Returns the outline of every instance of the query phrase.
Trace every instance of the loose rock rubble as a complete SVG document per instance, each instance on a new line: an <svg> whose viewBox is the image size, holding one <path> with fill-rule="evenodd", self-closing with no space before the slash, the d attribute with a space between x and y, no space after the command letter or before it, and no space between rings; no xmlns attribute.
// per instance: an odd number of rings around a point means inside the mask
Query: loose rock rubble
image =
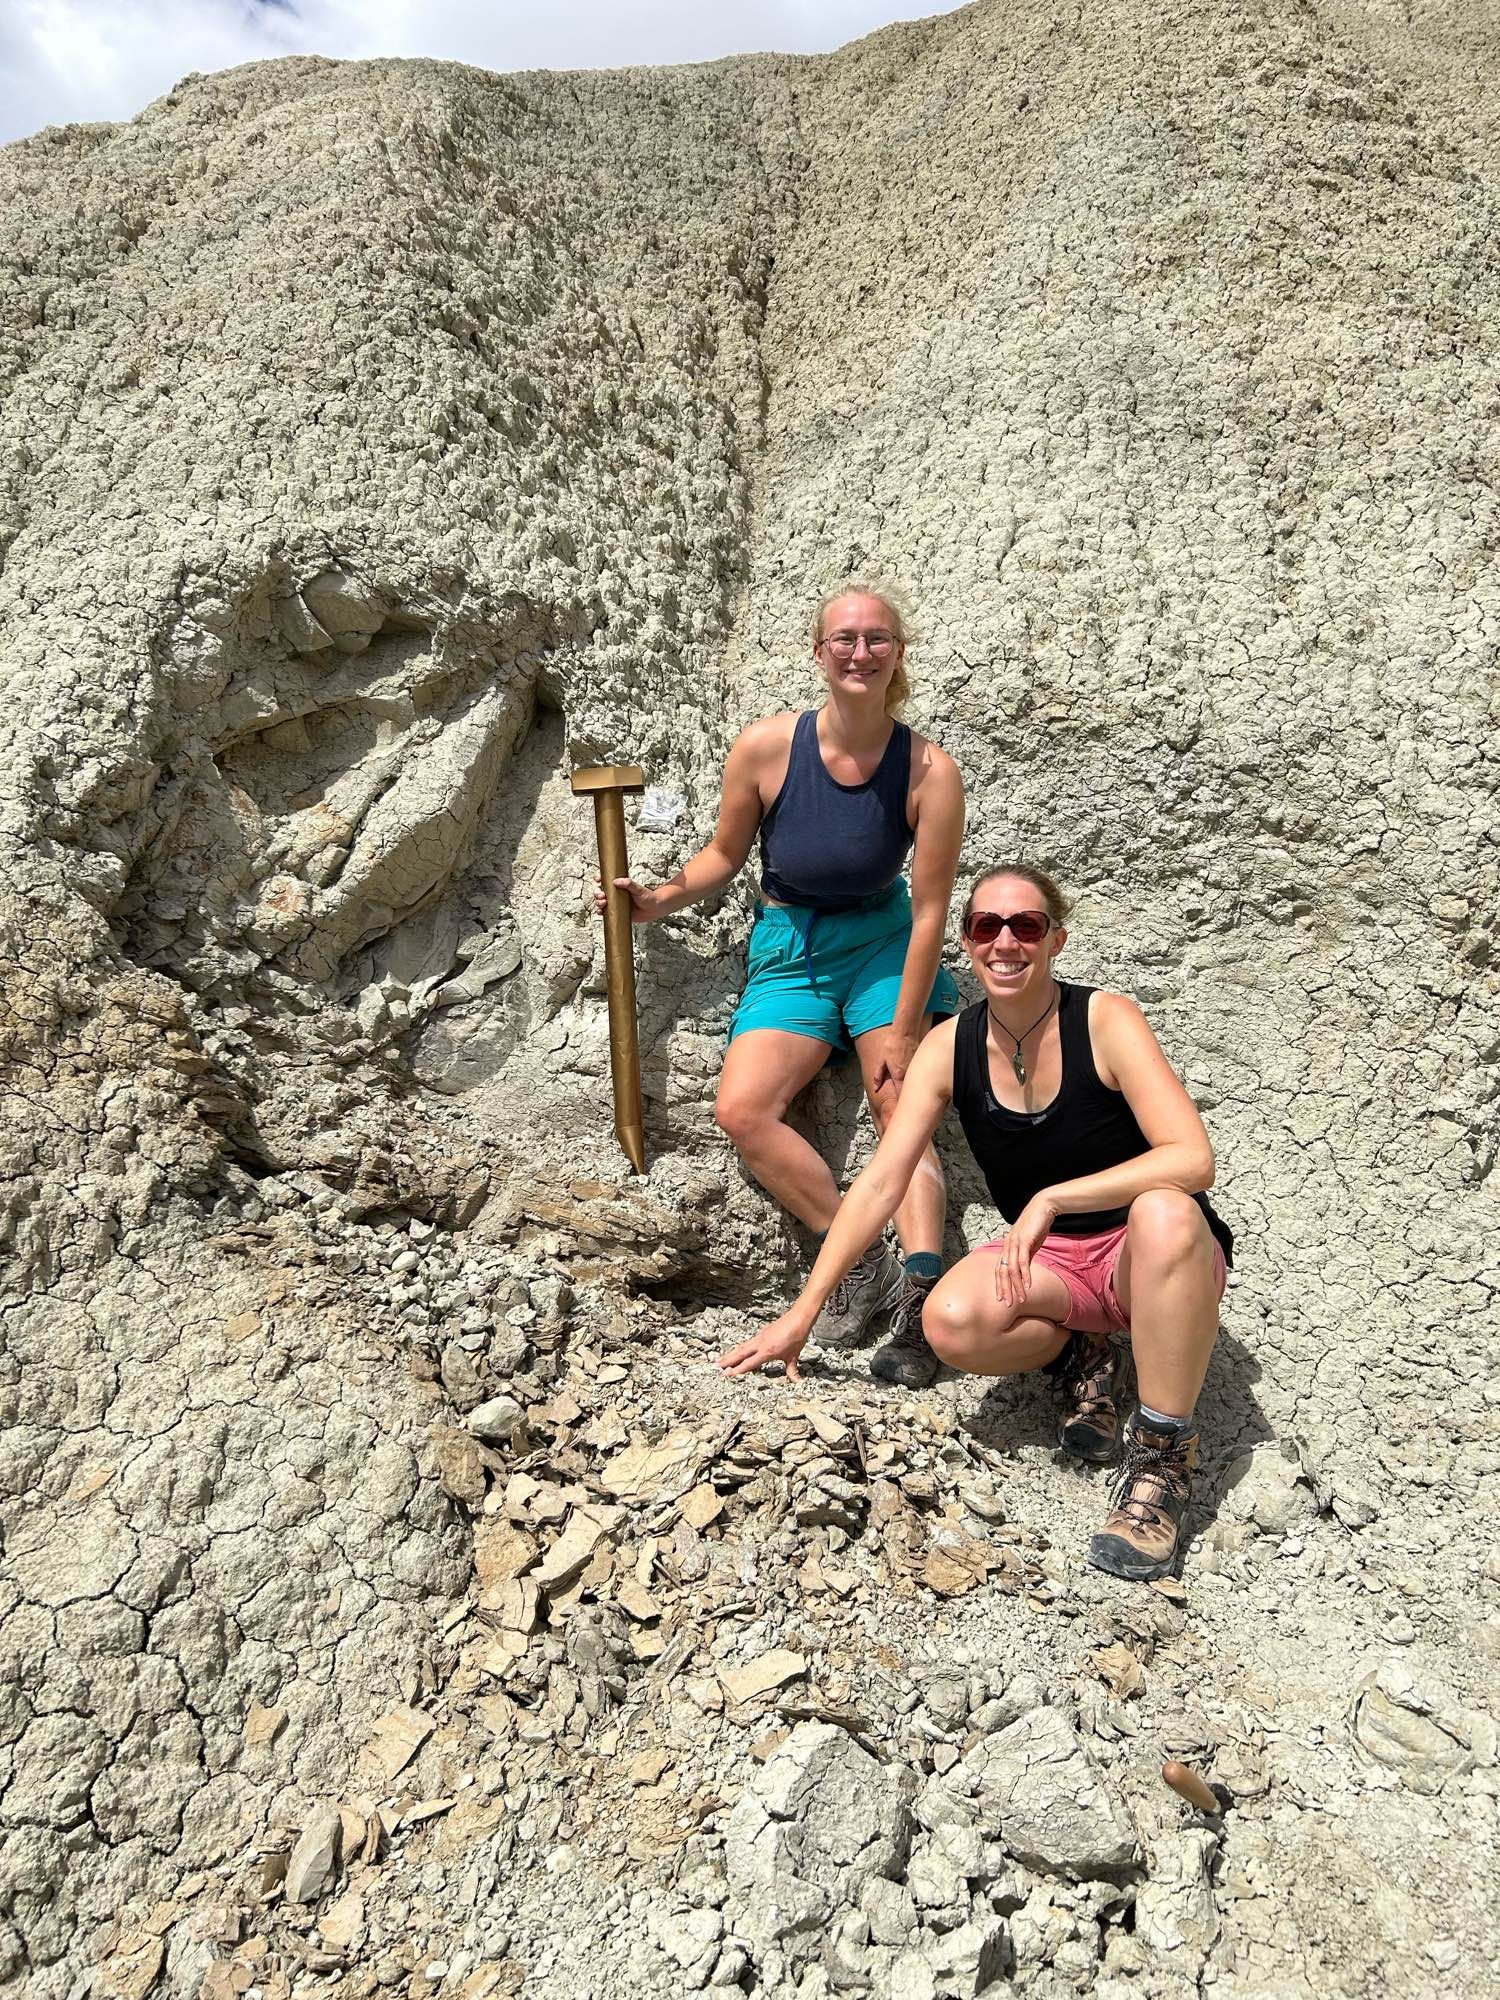
<svg viewBox="0 0 1500 2000"><path fill-rule="evenodd" d="M301 60L188 79L131 125L48 131L0 153L0 1525L0 1987L30 2000L480 2000L503 1993L1096 1994L1104 2000L1483 1993L1497 1954L1479 1883L1496 1865L1494 1388L1484 1340L1499 1289L1494 1045L1497 227L1494 38L1479 10L1192 0L1152 10L983 3L819 57L628 73L494 77L451 64ZM1065 970L1137 994L1209 1115L1240 1255L1203 1407L1204 1455L1182 1579L1130 1591L1081 1565L1108 1483L1056 1462L1044 1385L951 1383L903 1396L826 1357L799 1384L724 1381L711 1360L789 1296L806 1251L734 1162L712 1112L754 885L641 934L637 955L650 1175L628 1183L610 1132L602 956L571 766L639 761L681 808L631 832L632 866L659 880L710 832L724 754L751 717L816 700L804 625L822 590L856 570L908 588L917 612L912 718L958 758L971 798L964 871L1021 854L1052 865L1078 900ZM845 1175L869 1137L849 1072L820 1078L799 1114ZM995 1229L975 1177L949 1147L952 1254ZM1167 1759L1196 1770L1225 1809L1200 1817L1160 1780Z"/></svg>
<svg viewBox="0 0 1500 2000"><path fill-rule="evenodd" d="M599 1288L572 1297L561 1334L534 1333L500 1393L478 1348L486 1400L458 1410L428 1349L406 1346L429 1392L429 1462L470 1550L471 1576L422 1618L412 1666L313 1788L295 1751L298 1696L249 1708L244 1754L273 1759L282 1784L238 1851L125 1910L95 1948L99 1992L453 1994L472 2000L560 1979L568 1991L978 1994L993 1990L1188 1993L1215 1964L1230 1981L1263 1982L1293 1954L1279 1942L1289 1857L1334 1870L1389 1956L1400 1911L1374 1865L1421 1805L1432 1841L1493 1843L1499 1779L1494 1721L1391 1660L1353 1694L1314 1676L1281 1714L1235 1651L1244 1620L1221 1564L1264 1546L1280 1565L1286 1541L1225 1544L1212 1524L1193 1542L1184 1582L1127 1590L1084 1568L1078 1552L1103 1491L1037 1445L987 1441L1003 1398L1018 1433L1041 1385L990 1392L956 1381L910 1396L865 1380L857 1357L824 1363L802 1384L731 1384L710 1362L737 1322L722 1310L685 1319ZM1203 1819L1160 1784L1164 1754L1209 1773L1231 1810ZM1326 1574L1350 1531L1314 1512L1303 1529ZM1299 1568L1302 1616L1327 1619L1339 1595L1314 1568ZM487 1442L473 1436L474 1414L500 1399L514 1408ZM1244 1492L1243 1467L1224 1463L1227 1492ZM475 1446L456 1480L451 1439Z"/></svg>

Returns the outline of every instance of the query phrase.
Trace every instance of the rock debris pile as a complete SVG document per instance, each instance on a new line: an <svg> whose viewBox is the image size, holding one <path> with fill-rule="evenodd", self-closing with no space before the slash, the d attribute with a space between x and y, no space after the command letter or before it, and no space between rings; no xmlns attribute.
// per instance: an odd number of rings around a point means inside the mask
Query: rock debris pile
<svg viewBox="0 0 1500 2000"><path fill-rule="evenodd" d="M1393 10L1378 0L1092 0L1065 20L1039 0L989 1L815 58L560 76L305 59L189 78L130 125L49 129L0 157L0 1986L30 2000L740 1993L1335 1996L1483 1992L1496 1958L1492 1918L1452 1888L1494 1873L1497 1415L1484 1341L1500 1286L1494 997L1500 229L1493 24L1478 5ZM1108 1484L1054 1464L1042 1384L888 1393L836 1358L798 1385L726 1382L711 1361L787 1295L805 1251L733 1161L711 1111L754 884L642 935L639 987L650 1176L628 1185L610 1137L602 959L573 765L628 760L682 803L631 840L641 875L669 874L710 832L726 749L751 717L814 700L804 620L824 588L859 571L906 588L918 612L912 717L957 757L971 798L965 869L1021 856L1053 866L1077 901L1065 970L1138 996L1206 1110L1241 1251L1203 1407L1205 1453L1182 1583L1125 1591L1080 1566ZM842 1173L868 1141L850 1079L829 1074L805 1114ZM951 1253L994 1233L981 1188L950 1147ZM1160 1782L1164 1759L1198 1771L1225 1810L1200 1816Z"/></svg>
<svg viewBox="0 0 1500 2000"><path fill-rule="evenodd" d="M1211 1966L1247 1987L1290 1973L1307 1947L1287 1934L1282 1856L1308 1843L1391 1951L1400 1923L1375 1864L1419 1812L1432 1841L1486 1840L1500 1788L1495 1722L1392 1654L1388 1612L1360 1643L1388 1649L1350 1697L1342 1660L1298 1698L1310 1726L1290 1726L1258 1656L1238 1658L1246 1594L1280 1637L1290 1602L1313 1631L1347 1627L1348 1554L1357 1542L1294 1461L1265 1446L1225 1467L1226 1503L1190 1550L1186 1581L1127 1591L1080 1564L1079 1546L1103 1490L1023 1442L1037 1386L982 1398L955 1382L912 1397L870 1383L853 1356L801 1384L732 1384L710 1366L739 1315L674 1311L596 1281L575 1290L553 1253L512 1234L490 1245L305 1204L260 1225L286 1270L315 1268L338 1245L336 1305L364 1289L372 1304L359 1346L413 1386L427 1413L416 1491L395 1514L389 1458L364 1467L365 1492L401 1543L446 1504L468 1547L467 1581L418 1602L407 1653L357 1682L388 1701L345 1705L348 1742L332 1754L309 1742L307 1684L266 1674L243 1704L238 1764L261 1779L230 1850L125 1906L94 1942L100 1993L456 1995L468 2000L531 1990L918 1994L1196 1992ZM648 1190L529 1189L528 1206L555 1219L621 1208L623 1244L652 1210ZM1421 1585L1374 1544L1356 1559L1361 1597L1420 1605ZM1228 1815L1193 1813L1159 1781L1167 1754L1211 1775ZM1338 1929L1325 1962L1351 1996L1375 1958ZM71 1490L85 1523L113 1481L103 1469ZM400 1288L420 1275L440 1303L415 1313ZM488 1303L456 1314L473 1276Z"/></svg>

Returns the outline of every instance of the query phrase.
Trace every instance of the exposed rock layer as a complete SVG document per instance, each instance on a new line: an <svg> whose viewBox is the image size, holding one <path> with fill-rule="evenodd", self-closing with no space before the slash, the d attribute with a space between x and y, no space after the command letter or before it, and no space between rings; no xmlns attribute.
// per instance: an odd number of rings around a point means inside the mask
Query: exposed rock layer
<svg viewBox="0 0 1500 2000"><path fill-rule="evenodd" d="M1500 221L1491 113L1500 55L1480 12L1283 1L1130 9L1099 1L1069 21L1030 3L892 29L823 61L761 58L684 71L504 79L440 64L289 62L190 80L131 125L53 131L5 151L1 309L0 1242L7 1249L4 1624L8 1976L60 1994L119 1904L232 1860L278 1810L306 1830L376 1715L420 1684L432 1629L468 1575L468 1524L515 1439L465 1440L433 1418L495 1400L538 1327L560 1336L565 1282L632 1288L754 1305L785 1281L788 1247L711 1125L720 1034L738 981L750 888L648 935L640 951L651 1186L639 1203L615 1195L587 824L566 790L570 763L627 757L689 800L676 831L635 840L641 872L667 871L709 830L723 752L750 716L816 697L802 630L810 602L840 574L869 571L906 587L920 611L914 716L957 756L971 789L970 865L1024 855L1054 864L1079 900L1068 966L1139 996L1209 1112L1242 1256L1205 1412L1217 1469L1274 1433L1305 1478L1255 1479L1224 1546L1287 1530L1303 1493L1327 1536L1374 1536L1435 1604L1423 1643L1474 1700L1495 1648L1472 1603L1483 1479L1497 1461L1481 1343L1496 1289L1494 972ZM1158 1869L1157 1933L1188 1923L1208 1863L1178 1847ZM841 1157L859 1141L852 1096L820 1084L813 1116ZM1042 1967L1055 1906L1038 1890L1015 1921ZM1361 1747L1442 1735L1438 1722L1367 1721ZM721 1947L669 1916L679 1967ZM265 1745L245 1736L250 1705L292 1717ZM956 1226L990 1222L960 1166ZM1264 1672L1279 1690L1302 1670L1270 1646ZM1359 1619L1307 1640L1356 1652Z"/></svg>

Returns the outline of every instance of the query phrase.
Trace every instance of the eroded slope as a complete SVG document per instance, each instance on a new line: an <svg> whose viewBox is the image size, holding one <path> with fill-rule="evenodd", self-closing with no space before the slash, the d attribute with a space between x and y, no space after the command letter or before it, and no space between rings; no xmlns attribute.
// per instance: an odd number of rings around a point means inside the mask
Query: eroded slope
<svg viewBox="0 0 1500 2000"><path fill-rule="evenodd" d="M112 1944L100 1991L338 1982L479 1993L532 1977L578 1993L749 1984L962 1990L1006 1967L1028 1991L1348 1991L1484 1978L1478 1926L1427 1922L1433 1892L1494 1846L1493 1627L1479 1602L1496 1443L1478 1330L1494 1318L1494 1165L1495 159L1472 84L1492 47L1467 13L1257 5L975 9L819 59L587 77L495 78L445 65L290 62L189 81L133 124L45 134L5 153L0 966L0 1238L6 1246L6 1975L59 1995ZM1100 1496L1061 1480L1037 1398L958 1385L903 1403L829 1377L823 1432L700 1371L742 1321L701 1307L777 1296L793 1248L714 1132L710 1108L750 891L650 933L640 959L652 1180L626 1192L610 1145L587 831L565 785L570 763L629 757L688 800L676 830L636 841L642 872L666 871L708 831L727 742L750 715L813 699L802 621L828 581L866 568L907 588L923 625L914 716L959 757L972 794L969 862L1045 858L1080 898L1070 965L1140 996L1208 1109L1242 1257L1205 1406L1208 1454L1186 1617L1125 1602L1076 1564ZM754 1701L854 1730L916 1804L858 1898L814 1869L827 1954L768 1912L746 1844ZM1141 1842L1129 1863L1038 1853L943 1802L975 1733L1050 1743L1065 1723ZM607 1464L709 1404L765 1446L705 1444L699 1469L730 1508L683 1536L673 1493L610 1491ZM1164 1810L1150 1773L1169 1749L1221 1768L1242 1799L1221 1846ZM355 1754L394 1704L434 1725L408 1771ZM728 1713L704 1690L779 1650L804 1668ZM858 1146L854 1103L835 1082L811 1106L830 1145ZM507 1576L489 1547L502 1518L531 1543ZM666 1743L677 1763L642 1781L616 1761ZM990 1232L961 1167L955 1222ZM477 1812L423 1812L473 1778ZM953 1646L968 1679L933 1692Z"/></svg>

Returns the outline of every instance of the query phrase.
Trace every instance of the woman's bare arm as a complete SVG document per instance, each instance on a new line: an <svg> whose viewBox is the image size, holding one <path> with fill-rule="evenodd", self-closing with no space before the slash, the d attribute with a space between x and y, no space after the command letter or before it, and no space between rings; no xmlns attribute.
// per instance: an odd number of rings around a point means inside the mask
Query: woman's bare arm
<svg viewBox="0 0 1500 2000"><path fill-rule="evenodd" d="M1151 1150L1103 1171L1049 1187L1040 1194L1059 1213L1081 1213L1126 1206L1148 1188L1173 1187L1192 1194L1213 1186L1215 1156L1200 1115L1137 1004L1124 995L1102 992L1093 999L1090 1021L1094 1051L1102 1082L1122 1091Z"/></svg>
<svg viewBox="0 0 1500 2000"><path fill-rule="evenodd" d="M924 750L931 766L920 787L912 875L913 924L892 1028L899 1039L915 1048L938 966L964 833L965 801L961 776L954 761L936 745L928 744Z"/></svg>
<svg viewBox="0 0 1500 2000"><path fill-rule="evenodd" d="M787 1312L757 1335L721 1356L719 1366L731 1375L747 1374L774 1360L786 1361L790 1377L798 1375L797 1360L822 1308L838 1282L879 1235L902 1202L917 1167L952 1097L955 1023L945 1022L923 1040L911 1065L903 1091L875 1154L847 1191L801 1294Z"/></svg>
<svg viewBox="0 0 1500 2000"><path fill-rule="evenodd" d="M629 878L617 878L615 886L625 888L631 897L633 921L643 923L659 919L717 892L736 876L747 860L762 816L761 782L767 765L788 736L786 718L774 717L749 726L737 739L726 762L719 815L714 835L671 879L653 888ZM595 903L602 911L604 899L601 889Z"/></svg>

